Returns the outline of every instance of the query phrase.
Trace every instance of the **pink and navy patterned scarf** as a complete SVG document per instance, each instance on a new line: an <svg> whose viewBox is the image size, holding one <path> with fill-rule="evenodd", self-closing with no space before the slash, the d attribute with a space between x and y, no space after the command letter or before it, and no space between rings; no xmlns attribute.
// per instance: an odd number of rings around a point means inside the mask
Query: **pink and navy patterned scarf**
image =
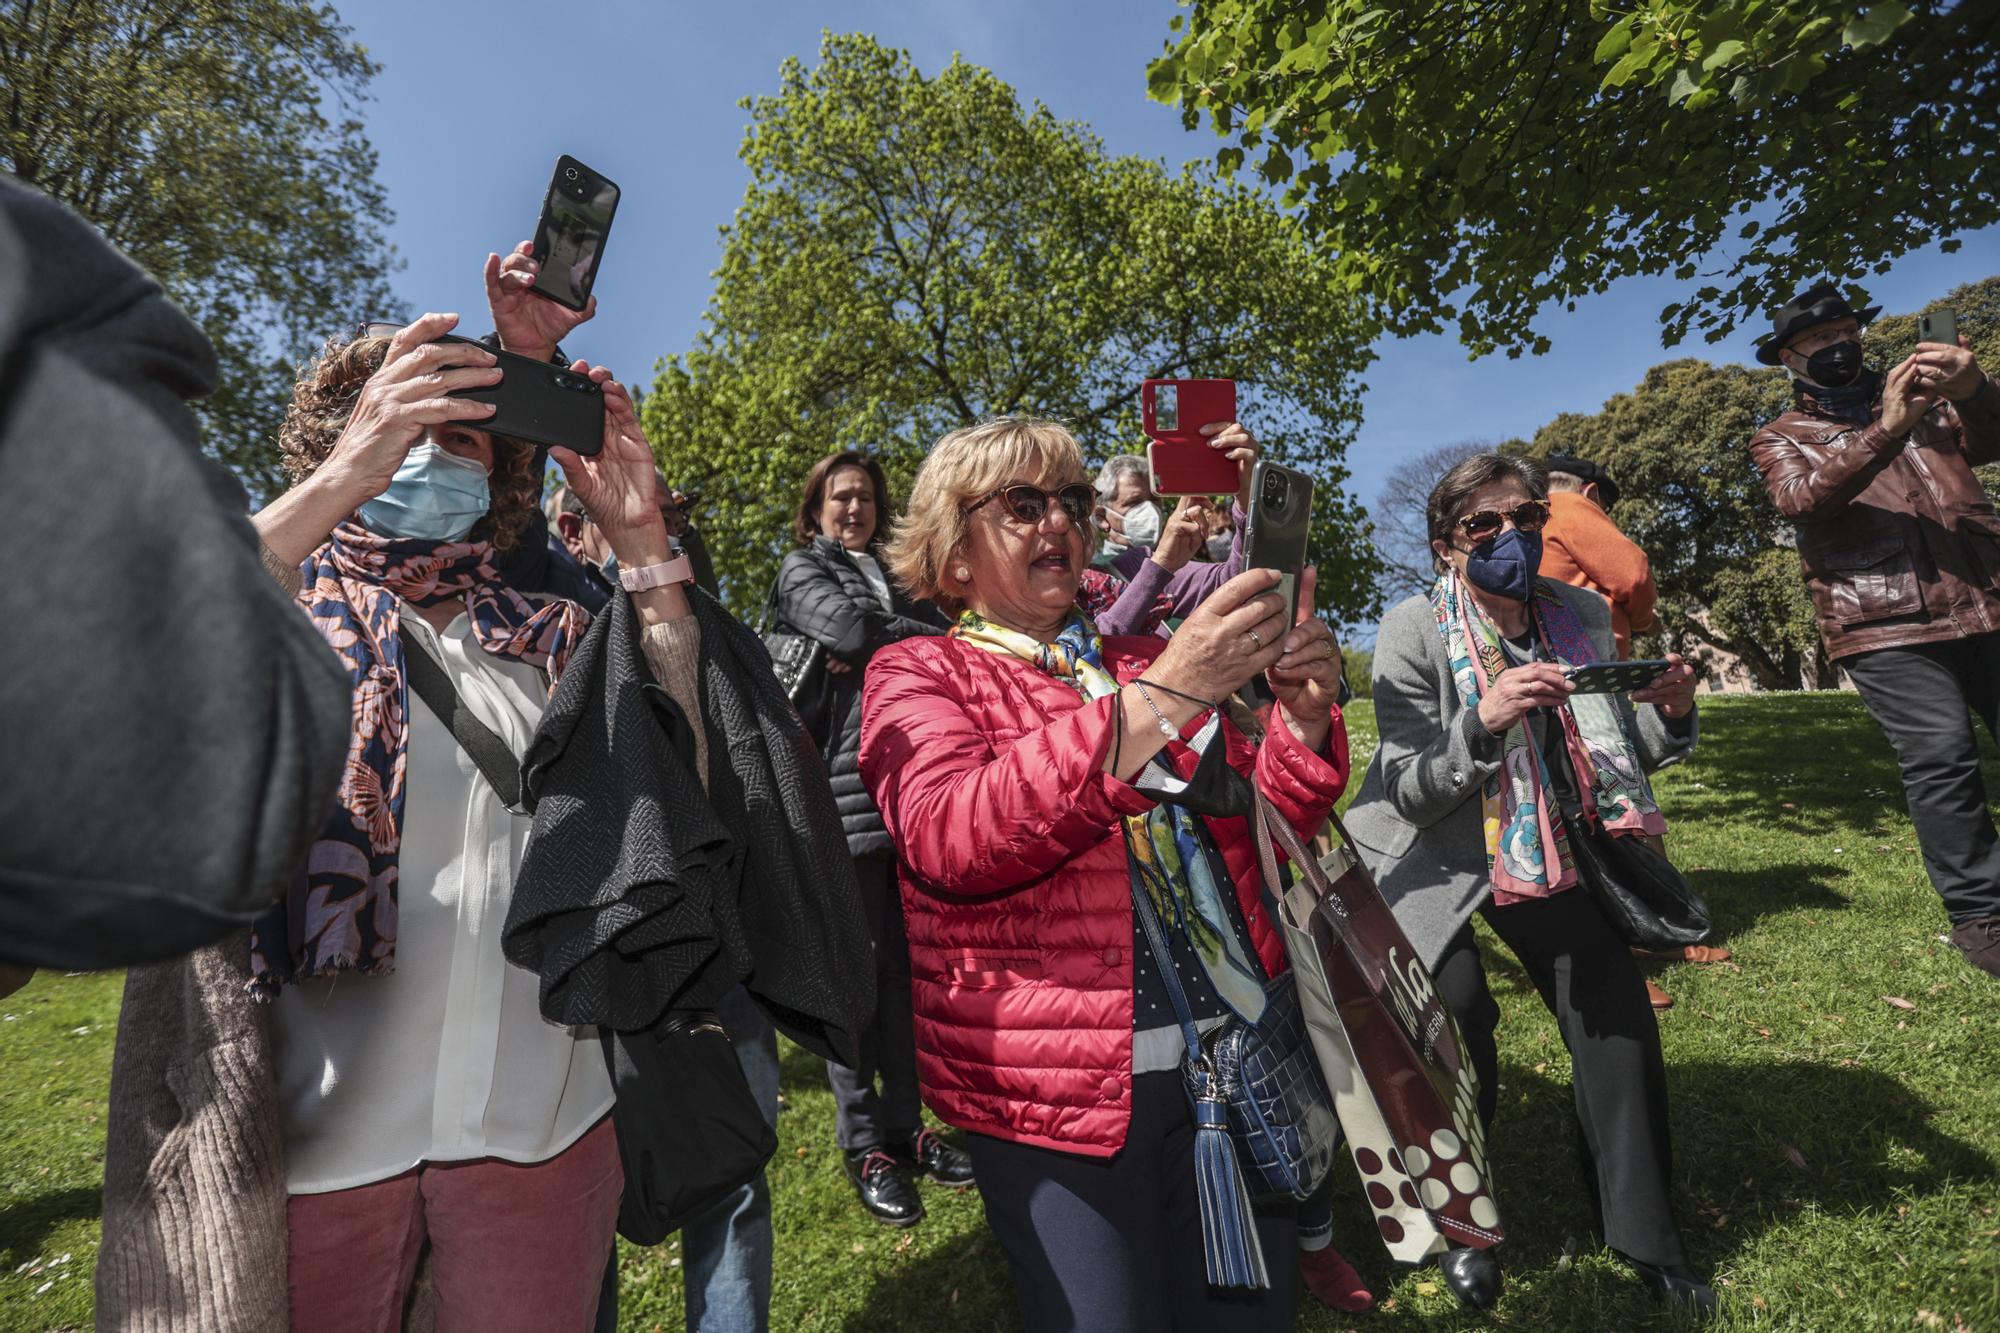
<svg viewBox="0 0 2000 1333"><path fill-rule="evenodd" d="M1577 873L1563 821L1551 795L1548 767L1525 717L1502 737L1503 761L1482 790L1482 820L1495 905L1504 906L1527 899L1548 897L1576 885ZM1660 835L1666 826L1614 695L1577 693L1552 712L1547 725L1559 726L1576 777L1583 814L1616 834ZM1431 591L1432 605L1462 705L1475 711L1493 679L1510 666L1497 631L1456 573L1445 573ZM1533 631L1555 664L1581 666L1600 658L1574 611L1544 583L1538 582L1529 604Z"/></svg>
<svg viewBox="0 0 2000 1333"><path fill-rule="evenodd" d="M541 667L554 681L588 623L588 613L574 603L557 601L538 607L500 581L487 542L442 543L381 537L349 521L303 564L300 603L348 671L353 688L350 746L335 813L284 901L258 921L252 937L252 993L268 998L287 982L346 970L379 975L393 971L398 919L397 882L402 827L409 700L399 628L401 599L423 608L462 599L476 640L488 653Z"/></svg>

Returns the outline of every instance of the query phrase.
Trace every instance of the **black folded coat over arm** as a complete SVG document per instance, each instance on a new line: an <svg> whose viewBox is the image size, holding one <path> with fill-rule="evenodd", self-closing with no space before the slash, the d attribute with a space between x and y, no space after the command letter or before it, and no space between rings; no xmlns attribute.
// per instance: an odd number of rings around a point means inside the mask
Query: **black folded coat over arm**
<svg viewBox="0 0 2000 1333"><path fill-rule="evenodd" d="M689 589L700 634L699 693L710 775L707 792L694 768L693 737L686 715L649 672L630 596L617 593L569 662L524 760L523 789L534 818L502 940L508 959L541 975L541 1012L552 1021L634 1031L651 1028L666 1011L712 1008L733 985L743 984L785 1034L816 1054L852 1065L875 1002L870 940L825 768L773 675L761 641L704 591Z"/></svg>

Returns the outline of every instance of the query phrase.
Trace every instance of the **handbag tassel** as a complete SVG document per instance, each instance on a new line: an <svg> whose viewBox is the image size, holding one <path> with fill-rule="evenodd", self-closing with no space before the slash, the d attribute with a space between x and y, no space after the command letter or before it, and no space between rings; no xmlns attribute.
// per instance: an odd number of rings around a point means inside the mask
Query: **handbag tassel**
<svg viewBox="0 0 2000 1333"><path fill-rule="evenodd" d="M1204 1098L1195 1104L1194 1162L1209 1285L1220 1287L1268 1288L1271 1283L1254 1222L1250 1199L1241 1174L1227 1122L1227 1106L1223 1101Z"/></svg>

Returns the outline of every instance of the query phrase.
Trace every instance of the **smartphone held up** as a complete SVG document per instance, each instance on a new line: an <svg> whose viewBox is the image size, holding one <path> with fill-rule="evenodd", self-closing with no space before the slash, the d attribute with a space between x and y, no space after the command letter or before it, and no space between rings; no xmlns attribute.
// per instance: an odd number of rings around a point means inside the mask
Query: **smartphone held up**
<svg viewBox="0 0 2000 1333"><path fill-rule="evenodd" d="M1244 553L1247 567L1276 569L1284 575L1276 590L1286 601L1289 623L1296 623L1299 617L1300 576L1306 563L1314 483L1310 475L1268 460L1259 460L1253 472L1250 505L1244 529Z"/></svg>
<svg viewBox="0 0 2000 1333"><path fill-rule="evenodd" d="M1210 446L1202 428L1236 420L1236 383L1229 379L1146 380L1141 384L1141 425L1149 440L1147 455L1156 496L1211 496L1236 493L1240 481L1236 462Z"/></svg>
<svg viewBox="0 0 2000 1333"><path fill-rule="evenodd" d="M588 376L555 365L479 343L496 360L503 377L497 384L453 391L450 396L491 403L496 408L492 416L471 424L490 433L536 445L565 447L580 455L595 455L602 447L604 405L601 387ZM362 334L372 337L391 337L403 327L393 323L377 322L362 326ZM442 343L477 343L460 335L447 334L435 341Z"/></svg>
<svg viewBox="0 0 2000 1333"><path fill-rule="evenodd" d="M616 183L565 153L558 159L534 236L532 255L539 265L534 291L574 311L586 309L621 193Z"/></svg>

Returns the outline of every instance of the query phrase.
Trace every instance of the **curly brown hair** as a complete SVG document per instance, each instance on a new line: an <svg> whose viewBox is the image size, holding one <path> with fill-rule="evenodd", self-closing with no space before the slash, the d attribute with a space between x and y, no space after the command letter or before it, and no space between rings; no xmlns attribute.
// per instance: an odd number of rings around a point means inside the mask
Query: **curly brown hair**
<svg viewBox="0 0 2000 1333"><path fill-rule="evenodd" d="M325 461L352 414L366 381L382 366L390 339L365 336L345 340L331 339L318 358L302 371L277 439L283 467L294 486L311 476ZM498 551L512 550L529 524L541 497L542 479L535 466L535 447L511 438L493 434L494 466L489 483L492 500L487 517L491 526L490 541Z"/></svg>

